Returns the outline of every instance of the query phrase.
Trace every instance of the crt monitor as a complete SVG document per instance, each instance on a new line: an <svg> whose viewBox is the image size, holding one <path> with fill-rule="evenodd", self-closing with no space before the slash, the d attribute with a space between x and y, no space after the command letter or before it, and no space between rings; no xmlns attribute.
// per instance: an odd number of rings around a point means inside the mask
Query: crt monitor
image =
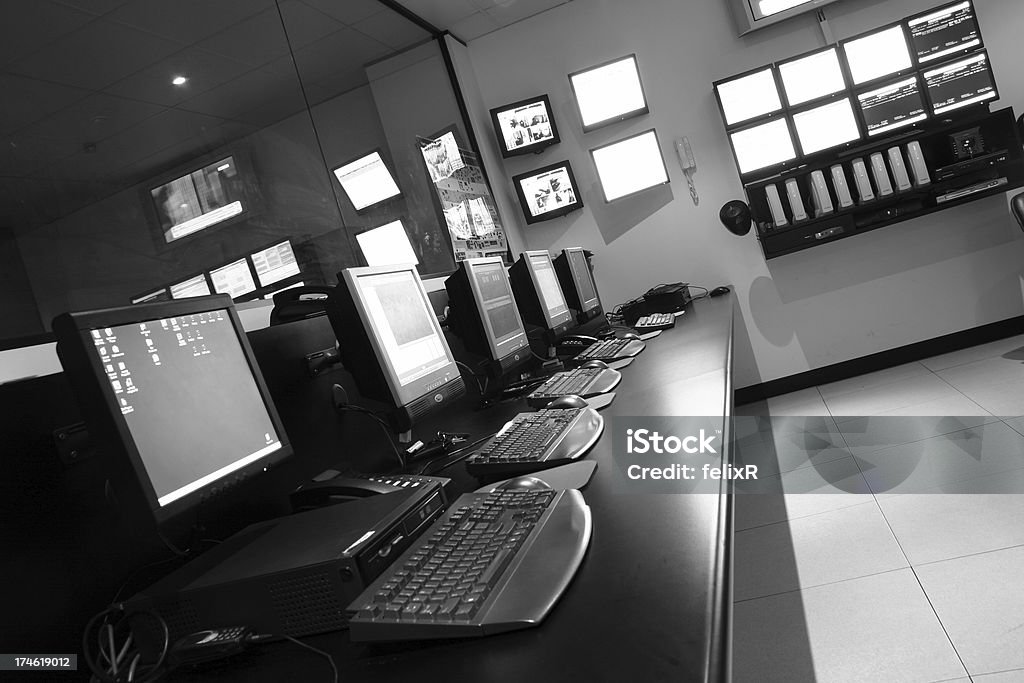
<svg viewBox="0 0 1024 683"><path fill-rule="evenodd" d="M527 335L514 298L502 257L487 257L465 260L445 284L449 299L449 326L462 339L467 351L486 357L498 374L505 374L531 360Z"/></svg>
<svg viewBox="0 0 1024 683"><path fill-rule="evenodd" d="M548 331L549 341L567 331L572 324L572 316L557 278L550 255L547 251L525 251L509 270L515 298L524 322L543 328Z"/></svg>
<svg viewBox="0 0 1024 683"><path fill-rule="evenodd" d="M585 251L580 247L571 247L563 250L554 261L555 270L569 306L577 311L577 322L581 324L598 317L602 314L603 310Z"/></svg>
<svg viewBox="0 0 1024 683"><path fill-rule="evenodd" d="M53 322L61 361L92 433L108 455L112 481L119 500L132 509L148 508L153 522L162 523L292 454L290 446L229 295L213 296L59 315Z"/></svg>
<svg viewBox="0 0 1024 683"><path fill-rule="evenodd" d="M426 292L413 263L384 266L349 268L338 273L339 284L328 297L327 312L340 346L342 362L352 375L363 397L386 403L388 419L395 430L401 432L409 430L417 419L432 411L446 406L465 393L464 383L428 299Z"/></svg>

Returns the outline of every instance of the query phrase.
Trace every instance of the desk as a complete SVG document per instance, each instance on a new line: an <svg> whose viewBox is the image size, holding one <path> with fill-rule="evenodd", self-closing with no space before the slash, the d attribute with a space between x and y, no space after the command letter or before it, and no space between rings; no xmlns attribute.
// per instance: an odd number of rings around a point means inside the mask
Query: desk
<svg viewBox="0 0 1024 683"><path fill-rule="evenodd" d="M611 439L606 433L587 456L600 464L583 494L593 515L593 535L587 555L572 584L540 627L476 640L370 645L351 643L345 631L306 638L309 644L333 655L343 681L401 682L458 681L682 681L729 681L730 650L732 501L725 482L719 495L622 495L614 493L608 474L612 465ZM729 462L729 420L732 404L731 384L733 296L695 301L673 329L648 342L647 348L624 370L615 401L602 415L680 415L720 416L724 448L721 458ZM214 673L220 680L329 682L331 673L324 659L288 643L277 643ZM517 412L527 409L521 400L476 412L464 406L438 417L438 425L479 434L493 431ZM460 464L446 472L462 490L472 490L476 484Z"/></svg>

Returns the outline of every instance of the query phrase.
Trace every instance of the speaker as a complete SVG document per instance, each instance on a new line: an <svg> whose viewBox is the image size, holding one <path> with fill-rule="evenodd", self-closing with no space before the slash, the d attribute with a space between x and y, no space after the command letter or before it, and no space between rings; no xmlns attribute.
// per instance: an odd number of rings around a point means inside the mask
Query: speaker
<svg viewBox="0 0 1024 683"><path fill-rule="evenodd" d="M751 215L750 210L746 203L738 200L731 200L721 207L719 218L723 225L732 233L739 236L745 235L750 231L751 225Z"/></svg>
<svg viewBox="0 0 1024 683"><path fill-rule="evenodd" d="M1014 196L1011 200L1011 207L1013 214L1022 230L1024 230L1024 193L1021 193Z"/></svg>

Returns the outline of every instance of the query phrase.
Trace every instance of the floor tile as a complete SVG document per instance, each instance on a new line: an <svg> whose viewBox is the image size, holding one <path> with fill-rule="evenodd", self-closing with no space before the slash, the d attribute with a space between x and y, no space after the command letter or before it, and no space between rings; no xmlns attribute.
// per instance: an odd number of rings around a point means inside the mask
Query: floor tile
<svg viewBox="0 0 1024 683"><path fill-rule="evenodd" d="M880 573L908 566L907 561L896 542L877 505L872 502L739 532L735 533L734 596L736 600L743 600Z"/></svg>
<svg viewBox="0 0 1024 683"><path fill-rule="evenodd" d="M855 456L869 486L874 494L921 493L934 488L998 473L1024 468L1024 437L1002 422L994 422L965 430Z"/></svg>
<svg viewBox="0 0 1024 683"><path fill-rule="evenodd" d="M795 519L873 501L874 499L853 458L849 457L795 470L779 475L760 477L756 480L736 481L735 514L735 527L737 531L782 521Z"/></svg>
<svg viewBox="0 0 1024 683"><path fill-rule="evenodd" d="M932 402L919 416L896 415L889 413L877 416L854 418L841 422L838 427L848 449L854 456L937 436L952 433L991 422L995 422L999 419L988 414L980 415L972 415L959 412L936 410L937 406ZM976 404L970 403L978 410Z"/></svg>
<svg viewBox="0 0 1024 683"><path fill-rule="evenodd" d="M849 457L851 454L845 447L842 435L836 430L782 432L766 431L754 433L734 440L734 454L738 465L756 465L762 477Z"/></svg>
<svg viewBox="0 0 1024 683"><path fill-rule="evenodd" d="M807 389L771 398L765 401L766 413L775 416L828 416L829 412L816 388Z"/></svg>
<svg viewBox="0 0 1024 683"><path fill-rule="evenodd" d="M1024 335L1013 337L992 342L933 357L920 361L925 366L933 371L937 371L981 360L1007 355L1011 357L1020 356L1024 360Z"/></svg>
<svg viewBox="0 0 1024 683"><path fill-rule="evenodd" d="M827 403L829 399L843 394L856 392L905 381L911 378L932 375L931 371L920 363L914 362L818 386L818 391Z"/></svg>
<svg viewBox="0 0 1024 683"><path fill-rule="evenodd" d="M1024 417L1018 417L1004 420L1007 424L1016 431L1024 436Z"/></svg>
<svg viewBox="0 0 1024 683"><path fill-rule="evenodd" d="M1024 380L1024 362L1016 358L1005 358L1000 356L976 361L969 363L938 371L935 374L954 387L963 391L992 384L1016 383Z"/></svg>
<svg viewBox="0 0 1024 683"><path fill-rule="evenodd" d="M974 683L1024 683L1024 669L1019 669L1015 670L989 674L976 675L973 678Z"/></svg>
<svg viewBox="0 0 1024 683"><path fill-rule="evenodd" d="M900 382L871 387L858 391L846 393L826 398L825 402L830 413L839 424L854 417L872 416L891 412L901 408L923 404L940 400L953 401L958 395L958 391L934 374L930 374L912 377Z"/></svg>
<svg viewBox="0 0 1024 683"><path fill-rule="evenodd" d="M801 683L810 681L863 683L928 683L941 680L953 680L966 674L911 571L901 570L887 573L739 603L734 606L734 683Z"/></svg>
<svg viewBox="0 0 1024 683"><path fill-rule="evenodd" d="M1021 588L1021 577L1024 573L1024 547L1018 547L916 567L916 572L927 595L970 675L1000 672L1024 668L1024 592Z"/></svg>
<svg viewBox="0 0 1024 683"><path fill-rule="evenodd" d="M1024 379L1008 383L988 384L968 389L961 389L962 393L990 413L997 416L1017 416L1024 412Z"/></svg>

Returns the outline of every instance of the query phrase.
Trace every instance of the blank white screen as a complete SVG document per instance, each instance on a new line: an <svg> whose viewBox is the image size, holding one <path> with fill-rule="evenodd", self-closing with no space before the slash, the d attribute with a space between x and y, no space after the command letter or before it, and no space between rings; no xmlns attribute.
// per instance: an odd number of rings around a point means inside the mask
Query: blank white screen
<svg viewBox="0 0 1024 683"><path fill-rule="evenodd" d="M901 26L895 27L843 44L854 85L859 84L912 67L910 51Z"/></svg>
<svg viewBox="0 0 1024 683"><path fill-rule="evenodd" d="M400 190L388 170L379 153L375 151L359 159L334 170L334 173L357 211L399 194Z"/></svg>
<svg viewBox="0 0 1024 683"><path fill-rule="evenodd" d="M794 159L796 155L794 144L788 127L784 119L780 119L729 135L742 173L746 173Z"/></svg>
<svg viewBox="0 0 1024 683"><path fill-rule="evenodd" d="M654 130L593 151L593 158L606 199L609 202L635 192L668 182L668 176Z"/></svg>
<svg viewBox="0 0 1024 683"><path fill-rule="evenodd" d="M369 266L379 266L409 263L420 264L403 225L400 219L392 222L371 230L356 235L357 241Z"/></svg>
<svg viewBox="0 0 1024 683"><path fill-rule="evenodd" d="M716 87L727 124L730 125L780 110L782 105L772 70L768 68L741 78L720 84Z"/></svg>
<svg viewBox="0 0 1024 683"><path fill-rule="evenodd" d="M847 98L794 115L795 128L804 154L809 154L836 146L859 138L860 134L850 99Z"/></svg>
<svg viewBox="0 0 1024 683"><path fill-rule="evenodd" d="M571 80L584 126L588 126L632 112L646 107L646 100L641 86L637 62L633 56L629 56L613 63L571 76Z"/></svg>
<svg viewBox="0 0 1024 683"><path fill-rule="evenodd" d="M837 51L833 48L826 51L784 64L779 66L785 92L790 105L793 106L843 90L845 86Z"/></svg>

